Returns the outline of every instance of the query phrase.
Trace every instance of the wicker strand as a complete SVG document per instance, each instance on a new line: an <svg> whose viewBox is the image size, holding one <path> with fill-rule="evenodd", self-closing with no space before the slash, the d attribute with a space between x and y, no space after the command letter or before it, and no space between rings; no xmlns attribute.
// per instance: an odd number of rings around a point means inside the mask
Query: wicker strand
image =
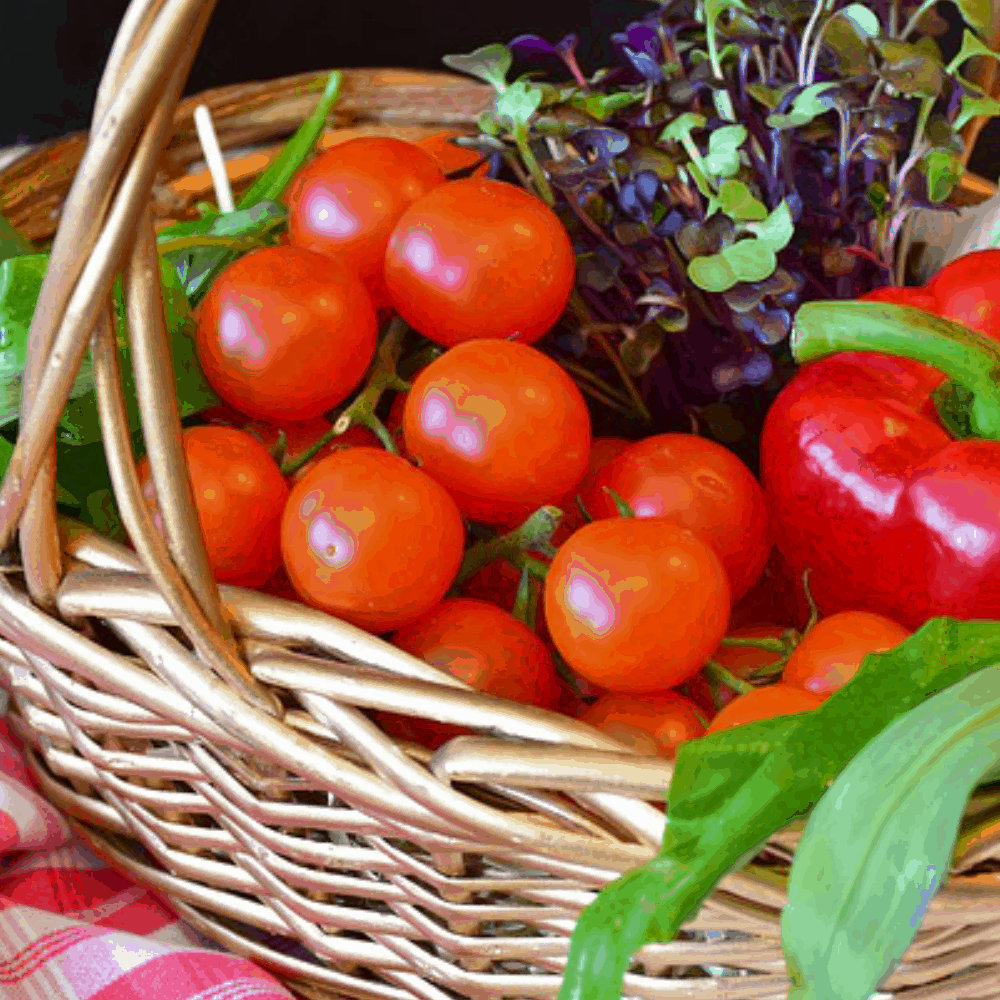
<svg viewBox="0 0 1000 1000"><path fill-rule="evenodd" d="M153 525L150 512L142 498L132 448L121 385L119 355L112 328L111 305L108 301L104 316L94 332L92 343L96 396L109 472L123 522L133 542L141 553L152 578L178 623L190 638L202 662L226 680L252 704L273 715L281 715L281 709L274 696L264 692L250 676L246 667L214 629L170 559L165 542Z"/></svg>

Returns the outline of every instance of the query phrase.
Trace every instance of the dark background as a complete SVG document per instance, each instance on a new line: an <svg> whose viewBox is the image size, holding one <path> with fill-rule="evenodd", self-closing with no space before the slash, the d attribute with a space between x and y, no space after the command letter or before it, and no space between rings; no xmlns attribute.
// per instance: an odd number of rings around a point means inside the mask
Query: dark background
<svg viewBox="0 0 1000 1000"><path fill-rule="evenodd" d="M188 84L189 95L213 86L341 67L391 67L442 70L441 57L533 31L554 42L572 30L582 36L578 54L585 73L614 61L607 36L653 8L647 0L219 0ZM36 142L88 127L97 81L128 0L0 0L0 147L18 142ZM994 182L1000 169L1000 121L981 137L970 166ZM941 42L946 54L957 49L961 36L952 4L944 1L937 10L954 25Z"/></svg>
<svg viewBox="0 0 1000 1000"><path fill-rule="evenodd" d="M584 38L580 53L585 72L599 67L600 47L591 54L591 41L600 39L606 52L608 34L654 8L643 0L331 0L219 0L188 84L188 94L219 85L341 67L386 67L442 69L443 54L466 52L486 43L508 40L524 32L540 33L554 41L575 29ZM19 141L35 142L88 126L99 76L128 0L0 0L0 147Z"/></svg>

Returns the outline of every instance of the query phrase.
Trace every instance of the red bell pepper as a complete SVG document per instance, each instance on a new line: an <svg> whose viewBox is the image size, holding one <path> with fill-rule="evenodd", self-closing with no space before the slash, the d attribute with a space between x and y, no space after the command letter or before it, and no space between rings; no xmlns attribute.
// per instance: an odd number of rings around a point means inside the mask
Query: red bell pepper
<svg viewBox="0 0 1000 1000"><path fill-rule="evenodd" d="M876 611L916 629L931 616L948 615L964 618L1000 618L1000 344L922 310L880 301L805 304L799 311L792 337L793 354L804 365L778 396L768 414L761 439L761 477L771 503L777 546L797 574L809 568L811 590L824 616L849 608ZM976 436L958 440L939 418L932 394L947 378L973 395L967 420Z"/></svg>

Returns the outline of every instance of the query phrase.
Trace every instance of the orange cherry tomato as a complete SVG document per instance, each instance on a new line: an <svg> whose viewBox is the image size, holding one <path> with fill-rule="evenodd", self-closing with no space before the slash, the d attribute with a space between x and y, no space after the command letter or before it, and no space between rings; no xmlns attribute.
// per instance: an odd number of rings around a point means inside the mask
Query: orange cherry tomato
<svg viewBox="0 0 1000 1000"><path fill-rule="evenodd" d="M264 585L280 566L280 527L283 509L289 494L288 487L273 459L259 442L244 432L229 427L201 426L183 430L182 444L197 511L212 571L219 582L251 587ZM163 523L148 460L144 457L138 466L142 494L153 515L154 524L162 533Z"/></svg>
<svg viewBox="0 0 1000 1000"><path fill-rule="evenodd" d="M592 684L618 693L661 693L693 677L716 648L725 631L730 611L729 583L719 557L701 536L666 519L612 519L594 521L578 530L558 551L545 580L544 603L547 625L555 645L569 665Z"/></svg>
<svg viewBox="0 0 1000 1000"><path fill-rule="evenodd" d="M737 697L718 713L707 730L710 734L770 718L810 711L822 705L822 699L806 691L781 683L777 683Z"/></svg>
<svg viewBox="0 0 1000 1000"><path fill-rule="evenodd" d="M291 583L306 602L376 634L403 627L419 618L442 599L459 570L466 536L459 511L447 492L428 476L399 457L377 449L359 447L334 453L315 465L292 489L281 524L281 550Z"/></svg>
<svg viewBox="0 0 1000 1000"><path fill-rule="evenodd" d="M724 667L737 678L745 680L756 670L774 663L780 655L760 648L720 645L712 654L710 658ZM719 711L707 677L703 669L678 689L680 693L692 699L712 719ZM785 629L782 625L760 624L731 629L727 633L726 638L780 638ZM719 707L724 707L738 696L730 686L722 685L718 691Z"/></svg>
<svg viewBox="0 0 1000 1000"><path fill-rule="evenodd" d="M578 486L560 500L556 505L564 512L564 516L553 538L553 544L558 546L576 530L587 522L577 503L577 497L584 499L589 495L600 472L615 458L634 443L629 439L617 437L595 437L592 441L587 472Z"/></svg>
<svg viewBox="0 0 1000 1000"><path fill-rule="evenodd" d="M590 417L583 396L572 380L555 362L534 348L502 340L468 341L444 353L418 373L406 398L403 419L404 439L409 457L452 494L466 518L487 524L513 528L544 504L555 503L576 487L586 473L591 445Z"/></svg>
<svg viewBox="0 0 1000 1000"><path fill-rule="evenodd" d="M441 132L419 141L418 145L435 157L443 173L447 174L471 167L483 158L480 153L454 144L451 140L469 135L469 133L456 130L450 130ZM489 170L489 162L484 162L473 172L472 177L485 176Z"/></svg>
<svg viewBox="0 0 1000 1000"><path fill-rule="evenodd" d="M609 487L628 503L638 517L669 517L688 528L703 533L716 550L728 572L734 601L740 599L760 577L772 546L764 493L750 471L731 451L713 441L692 434L670 433L651 436L630 445L602 468L584 502L594 518L617 516L614 500L604 489Z"/></svg>
<svg viewBox="0 0 1000 1000"><path fill-rule="evenodd" d="M639 752L653 756L673 758L680 744L705 735L705 722L697 705L689 699L673 692L658 695L632 696L610 693L604 695L579 715L580 719Z"/></svg>
<svg viewBox="0 0 1000 1000"><path fill-rule="evenodd" d="M394 138L362 137L332 146L299 171L289 188L286 200L289 210L289 231L293 243L326 253L355 270L364 279L378 308L390 305L384 282L384 258L390 234L406 209L446 179L434 153L410 142Z"/></svg>
<svg viewBox="0 0 1000 1000"><path fill-rule="evenodd" d="M500 181L473 178L449 182L434 189L403 214L391 235L385 257L385 274L389 295L399 315L430 340L447 347L481 338L505 340L514 336L520 344L532 344L553 327L565 308L575 283L576 265L572 244L559 218L544 203L520 187Z"/></svg>
<svg viewBox="0 0 1000 1000"><path fill-rule="evenodd" d="M824 700L847 683L856 674L866 654L892 649L907 639L912 633L901 625L879 614L857 611L848 611L834 614L817 622L793 652L784 668L782 679L785 684L804 690Z"/></svg>
<svg viewBox="0 0 1000 1000"><path fill-rule="evenodd" d="M224 401L242 412L272 422L312 420L338 405L362 380L373 357L377 340L376 317L370 294L355 273L327 257L303 248L278 246L252 251L228 267L215 281L199 308L196 335L198 356L209 382Z"/></svg>

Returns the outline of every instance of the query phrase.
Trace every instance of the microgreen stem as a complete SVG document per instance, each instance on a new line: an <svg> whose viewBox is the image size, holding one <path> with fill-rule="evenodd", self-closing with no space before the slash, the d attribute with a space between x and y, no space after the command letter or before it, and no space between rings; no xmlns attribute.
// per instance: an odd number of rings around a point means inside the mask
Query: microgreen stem
<svg viewBox="0 0 1000 1000"><path fill-rule="evenodd" d="M938 0L924 0L910 17L899 36L899 40L903 41L912 31L916 29L924 14L936 6ZM950 74L953 71L949 68L947 72Z"/></svg>
<svg viewBox="0 0 1000 1000"><path fill-rule="evenodd" d="M629 406L631 402L628 397L621 393L595 374L583 366L569 359L560 359L559 363L570 374L595 386L607 395L625 406Z"/></svg>
<svg viewBox="0 0 1000 1000"><path fill-rule="evenodd" d="M826 4L826 0L816 0L812 13L802 34L798 56L798 84L806 85L807 63L811 37Z"/></svg>
<svg viewBox="0 0 1000 1000"><path fill-rule="evenodd" d="M373 365L365 387L355 399L335 420L330 430L300 454L290 457L282 464L281 473L287 477L309 462L328 443L344 433L354 424L367 427L374 432L385 449L392 454L399 454L392 436L374 412L384 391L391 389L398 391L409 391L410 385L397 376L396 367L408 329L407 323L395 315L388 325L379 345Z"/></svg>
<svg viewBox="0 0 1000 1000"><path fill-rule="evenodd" d="M522 555L530 551L541 551L549 543L564 514L558 507L544 506L536 511L516 529L506 534L473 545L467 551L453 585L453 589L464 583L488 564L503 559L514 562Z"/></svg>
<svg viewBox="0 0 1000 1000"><path fill-rule="evenodd" d="M626 367L619 352L612 347L601 332L596 331L590 334L590 339L600 347L614 367L629 395L633 406L640 418L647 423L652 422L652 416L642 397L631 374Z"/></svg>
<svg viewBox="0 0 1000 1000"><path fill-rule="evenodd" d="M528 129L526 124L516 124L514 130L514 138L520 154L534 182L537 192L545 203L551 208L555 206L555 197L547 179L530 146Z"/></svg>
<svg viewBox="0 0 1000 1000"><path fill-rule="evenodd" d="M726 685L740 695L749 693L755 690L754 686L748 682L738 678L716 661L710 659L703 669L707 678L719 685Z"/></svg>

